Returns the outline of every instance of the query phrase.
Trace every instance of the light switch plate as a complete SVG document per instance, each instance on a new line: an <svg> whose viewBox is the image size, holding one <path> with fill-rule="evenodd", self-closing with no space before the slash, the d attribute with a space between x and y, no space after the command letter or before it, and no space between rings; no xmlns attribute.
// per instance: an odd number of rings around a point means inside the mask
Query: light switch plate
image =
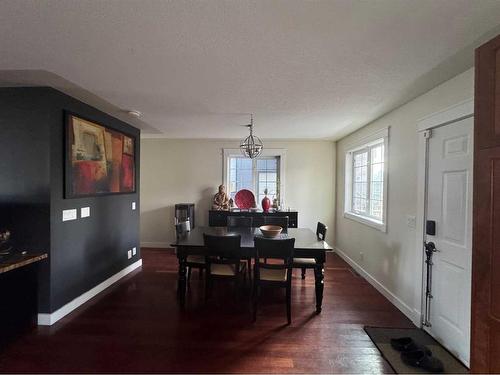
<svg viewBox="0 0 500 375"><path fill-rule="evenodd" d="M135 210L136 208L136 202L132 202L132 210Z"/></svg>
<svg viewBox="0 0 500 375"><path fill-rule="evenodd" d="M137 249L138 248L134 247L132 249L132 254L134 257L137 253Z"/></svg>
<svg viewBox="0 0 500 375"><path fill-rule="evenodd" d="M129 260L130 259L132 258L132 250L128 250L127 255Z"/></svg>
<svg viewBox="0 0 500 375"><path fill-rule="evenodd" d="M76 220L77 218L77 209L68 209L62 211L62 219L63 223L65 221Z"/></svg>
<svg viewBox="0 0 500 375"><path fill-rule="evenodd" d="M89 217L90 215L90 207L82 207L81 210L81 218Z"/></svg>
<svg viewBox="0 0 500 375"><path fill-rule="evenodd" d="M408 228L415 229L416 227L416 216L410 215L406 215L407 224Z"/></svg>

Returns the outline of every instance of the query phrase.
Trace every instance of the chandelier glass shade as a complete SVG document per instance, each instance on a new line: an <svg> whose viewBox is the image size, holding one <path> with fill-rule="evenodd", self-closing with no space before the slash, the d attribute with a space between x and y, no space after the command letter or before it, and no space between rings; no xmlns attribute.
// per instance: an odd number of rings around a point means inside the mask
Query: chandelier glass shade
<svg viewBox="0 0 500 375"><path fill-rule="evenodd" d="M250 133L250 135L240 142L240 150L244 156L253 159L259 156L263 149L263 143L259 137L253 135L253 116L252 114L250 124L248 126Z"/></svg>

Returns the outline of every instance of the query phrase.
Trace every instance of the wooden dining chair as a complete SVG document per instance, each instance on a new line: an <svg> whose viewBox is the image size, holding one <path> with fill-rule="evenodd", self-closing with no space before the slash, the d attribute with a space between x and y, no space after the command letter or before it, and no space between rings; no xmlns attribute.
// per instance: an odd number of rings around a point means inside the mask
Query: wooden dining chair
<svg viewBox="0 0 500 375"><path fill-rule="evenodd" d="M186 259L187 275L187 281L189 282L191 278L191 271L193 268L198 269L200 278L203 274L203 271L206 269L205 256L201 255L188 255ZM183 237L187 234L189 228L184 221L175 225L176 235L177 240Z"/></svg>
<svg viewBox="0 0 500 375"><path fill-rule="evenodd" d="M251 217L239 216L228 216L227 219L227 227L230 228L240 227L241 228L251 228L253 224L253 218Z"/></svg>
<svg viewBox="0 0 500 375"><path fill-rule="evenodd" d="M236 235L218 236L210 235L203 233L204 244L206 251L205 261L206 265L206 300L211 295L213 280L214 278L227 279L232 280L237 288L240 281L241 273L245 278L245 272L246 264L241 261L241 235Z"/></svg>
<svg viewBox="0 0 500 375"><path fill-rule="evenodd" d="M289 225L289 217L287 216L264 216L264 224L267 225L275 225L280 226L285 230L287 230Z"/></svg>
<svg viewBox="0 0 500 375"><path fill-rule="evenodd" d="M288 229L289 223L289 217L287 216L264 216L264 225L273 225L280 226L283 228L283 232L286 233ZM267 258L264 258L264 261L267 262Z"/></svg>
<svg viewBox="0 0 500 375"><path fill-rule="evenodd" d="M277 287L286 289L286 308L288 325L291 323L291 284L293 255L295 240L294 238L286 239L268 239L260 237L255 237L254 241L256 250L254 272L253 303L253 320L256 322L258 301L261 287ZM261 263L260 258L275 259L282 261L280 264L272 263Z"/></svg>
<svg viewBox="0 0 500 375"><path fill-rule="evenodd" d="M306 269L314 269L316 266L316 260L312 258L293 258L293 268L301 268L301 278L305 280L306 274ZM318 222L317 225L316 233L318 240L324 241L326 237L327 227L324 223Z"/></svg>

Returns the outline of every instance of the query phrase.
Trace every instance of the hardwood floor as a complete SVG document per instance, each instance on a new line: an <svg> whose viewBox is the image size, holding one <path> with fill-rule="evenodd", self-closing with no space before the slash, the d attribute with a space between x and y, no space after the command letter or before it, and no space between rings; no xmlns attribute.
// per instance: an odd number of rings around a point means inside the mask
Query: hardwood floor
<svg viewBox="0 0 500 375"><path fill-rule="evenodd" d="M325 290L322 315L315 315L313 271L308 272L306 280L300 280L300 270L295 270L292 295L292 324L287 326L283 291L268 290L264 293L256 324L252 324L248 293L235 294L230 285L222 282L215 285L212 299L205 304L202 283L194 270L184 312L179 308L176 298L177 260L172 251L163 249L142 249L143 266L51 327L40 327L9 345L0 356L0 372L12 373L17 372L189 372L218 373L241 372L264 373L369 373L392 372L390 367L364 332L363 326L412 327L411 322L397 309L335 254L329 254L325 270Z"/></svg>

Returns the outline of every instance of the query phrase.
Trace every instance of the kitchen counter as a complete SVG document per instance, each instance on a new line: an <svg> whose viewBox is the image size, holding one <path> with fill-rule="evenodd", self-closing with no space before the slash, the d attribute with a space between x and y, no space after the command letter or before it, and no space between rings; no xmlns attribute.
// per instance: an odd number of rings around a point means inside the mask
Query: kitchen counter
<svg viewBox="0 0 500 375"><path fill-rule="evenodd" d="M33 263L38 262L48 257L47 253L30 253L23 255L19 253L3 257L0 257L0 274L8 272L28 265Z"/></svg>

